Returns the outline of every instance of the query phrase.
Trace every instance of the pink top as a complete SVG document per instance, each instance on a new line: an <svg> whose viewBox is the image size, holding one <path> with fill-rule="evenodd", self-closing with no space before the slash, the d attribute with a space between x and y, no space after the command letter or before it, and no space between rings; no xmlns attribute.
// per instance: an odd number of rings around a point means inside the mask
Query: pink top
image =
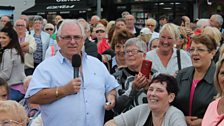
<svg viewBox="0 0 224 126"><path fill-rule="evenodd" d="M217 99L209 104L209 105L203 118L202 122L202 126L224 126L224 113L220 115L218 114L217 110L218 104L220 100L220 98Z"/></svg>
<svg viewBox="0 0 224 126"><path fill-rule="evenodd" d="M11 88L18 91L23 94L25 94L25 92L24 88L23 83L19 83L21 84L17 84L10 86Z"/></svg>
<svg viewBox="0 0 224 126"><path fill-rule="evenodd" d="M189 116L191 116L192 110L192 104L194 95L195 89L197 85L200 80L193 80L190 93L189 106Z"/></svg>

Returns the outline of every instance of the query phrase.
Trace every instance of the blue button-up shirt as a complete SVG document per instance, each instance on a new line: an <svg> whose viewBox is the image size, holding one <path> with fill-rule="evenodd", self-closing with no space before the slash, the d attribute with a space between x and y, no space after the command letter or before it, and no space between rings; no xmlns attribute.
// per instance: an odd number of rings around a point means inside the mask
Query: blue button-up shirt
<svg viewBox="0 0 224 126"><path fill-rule="evenodd" d="M83 72L81 87L80 92L76 94L66 96L50 104L41 105L41 112L43 121L45 126L102 126L104 121L104 111L105 111L104 107L106 100L105 95L113 89L119 86L119 85L113 76L109 74L109 73L104 64L97 59L93 57L83 54L82 61L82 74ZM63 86L73 79L73 68L71 63L58 52L54 57L47 59L38 66L35 71L29 87L25 97L27 98L33 95L44 88L51 88L59 86Z"/></svg>

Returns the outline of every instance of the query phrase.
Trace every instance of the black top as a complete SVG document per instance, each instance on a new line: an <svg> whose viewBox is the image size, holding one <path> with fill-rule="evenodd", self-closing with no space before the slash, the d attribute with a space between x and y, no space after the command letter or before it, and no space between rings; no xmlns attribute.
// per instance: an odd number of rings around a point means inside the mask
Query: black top
<svg viewBox="0 0 224 126"><path fill-rule="evenodd" d="M97 46L95 42L92 42L87 38L85 41L84 47L85 45L85 51L87 54L97 58L98 54L97 50Z"/></svg>
<svg viewBox="0 0 224 126"><path fill-rule="evenodd" d="M199 81L195 89L195 90L192 103L192 111L191 116L196 116L200 118L204 118L203 117L209 104L210 103L213 101L215 96L216 96L217 92L214 85L214 79L215 69L216 67L214 62L212 62L205 75L202 80ZM174 106L175 106L181 110L184 114L185 116L189 116L189 106L190 92L193 79L194 71L195 70L193 66L182 69L178 73L176 79L178 84L179 90L179 91L174 102Z"/></svg>

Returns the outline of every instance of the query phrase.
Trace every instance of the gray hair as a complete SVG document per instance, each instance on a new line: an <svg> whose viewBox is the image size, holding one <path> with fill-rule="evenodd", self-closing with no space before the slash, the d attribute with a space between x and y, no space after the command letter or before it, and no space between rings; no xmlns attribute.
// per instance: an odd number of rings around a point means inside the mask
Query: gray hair
<svg viewBox="0 0 224 126"><path fill-rule="evenodd" d="M70 19L67 19L63 20L63 21L58 30L57 35L58 36L60 36L62 33L62 28L65 26L63 25L69 24L74 25L78 25L81 31L82 36L85 38L86 36L85 31L83 27L77 20Z"/></svg>
<svg viewBox="0 0 224 126"><path fill-rule="evenodd" d="M209 19L199 19L196 24L197 28L205 28L205 27L210 25Z"/></svg>
<svg viewBox="0 0 224 126"><path fill-rule="evenodd" d="M136 45L134 46L138 47L139 50L145 53L146 53L147 47L146 43L144 41L139 38L135 37L136 38L131 38L126 41L124 46L126 47L124 47L125 49L129 46Z"/></svg>
<svg viewBox="0 0 224 126"><path fill-rule="evenodd" d="M34 15L33 22L38 21L44 22L43 21L43 17L38 15L36 15L35 17Z"/></svg>
<svg viewBox="0 0 224 126"><path fill-rule="evenodd" d="M81 23L85 31L88 31L86 32L90 31L90 25L85 19L81 18L80 18L76 20L80 23Z"/></svg>
<svg viewBox="0 0 224 126"><path fill-rule="evenodd" d="M27 24L25 20L23 19L20 19L16 20L16 22L14 24L15 27L18 21L23 21L24 22L24 26L27 27Z"/></svg>
<svg viewBox="0 0 224 126"><path fill-rule="evenodd" d="M221 27L223 23L223 19L222 16L218 14L214 14L214 15L211 16L215 16L217 20L216 21L218 22Z"/></svg>

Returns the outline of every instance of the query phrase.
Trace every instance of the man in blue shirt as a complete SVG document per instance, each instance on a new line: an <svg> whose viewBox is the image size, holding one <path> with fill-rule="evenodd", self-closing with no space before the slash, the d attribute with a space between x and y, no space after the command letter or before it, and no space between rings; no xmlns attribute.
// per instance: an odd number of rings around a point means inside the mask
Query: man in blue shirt
<svg viewBox="0 0 224 126"><path fill-rule="evenodd" d="M114 77L110 75L103 63L97 59L91 56L89 56L83 51L83 47L85 39L85 34L84 30L80 24L75 20L64 20L59 29L57 35L57 42L60 47L60 51L56 55L45 60L37 67L35 71L27 92L25 97L32 103L40 104L43 122L45 126L102 126L104 121L104 113L105 109L110 110L115 106L115 102L116 92L115 88L118 87L118 84ZM73 54L80 54L82 59L82 64L79 69L80 73L79 72L80 77L73 79L73 68L71 63ZM111 104L105 104L108 100Z"/></svg>

